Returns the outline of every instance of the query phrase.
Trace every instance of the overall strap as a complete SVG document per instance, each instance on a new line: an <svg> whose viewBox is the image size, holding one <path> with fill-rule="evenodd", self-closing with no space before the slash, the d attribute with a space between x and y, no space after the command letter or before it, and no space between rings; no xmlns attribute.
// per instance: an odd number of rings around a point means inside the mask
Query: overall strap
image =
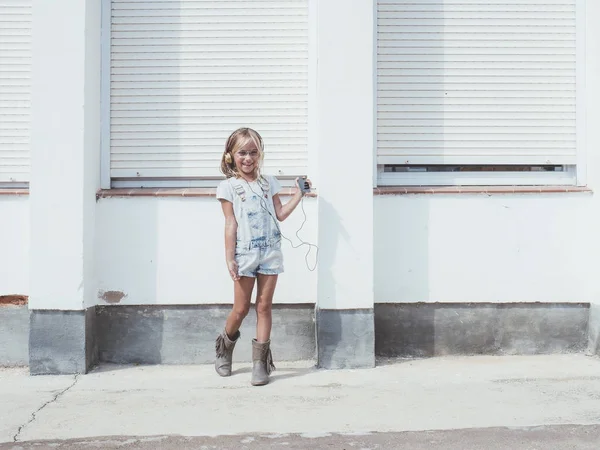
<svg viewBox="0 0 600 450"><path fill-rule="evenodd" d="M233 185L230 177L229 182L233 189L240 198L243 203L246 199L246 193L244 188L240 185L233 186Z"/></svg>

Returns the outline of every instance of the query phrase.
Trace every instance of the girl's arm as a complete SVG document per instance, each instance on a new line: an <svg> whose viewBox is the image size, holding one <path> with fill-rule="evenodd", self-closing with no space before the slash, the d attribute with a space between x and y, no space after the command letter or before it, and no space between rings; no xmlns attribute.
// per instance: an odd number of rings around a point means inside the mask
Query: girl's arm
<svg viewBox="0 0 600 450"><path fill-rule="evenodd" d="M239 280L238 270L238 266L235 260L235 252L237 237L237 229L238 225L234 215L233 204L230 202L225 200L221 200L222 209L225 217L225 244L226 262L230 275L234 281Z"/></svg>
<svg viewBox="0 0 600 450"><path fill-rule="evenodd" d="M284 205L282 204L278 194L273 195L273 202L276 216L279 221L284 221L294 210L300 202L303 196L302 191L297 187L298 179L296 179L296 191L293 195L290 201L289 201ZM312 183L307 178L307 181L312 188Z"/></svg>

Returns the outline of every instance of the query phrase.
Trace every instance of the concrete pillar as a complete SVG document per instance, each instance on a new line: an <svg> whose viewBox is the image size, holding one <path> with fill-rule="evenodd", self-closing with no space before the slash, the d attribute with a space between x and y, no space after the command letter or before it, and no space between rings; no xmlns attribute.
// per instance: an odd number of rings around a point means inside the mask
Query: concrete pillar
<svg viewBox="0 0 600 450"><path fill-rule="evenodd" d="M31 277L30 300L30 374L85 373L97 359L93 330L95 314L93 256L95 209L95 193L99 185L100 137L100 2L93 0L33 0L33 58L30 201L31 215L31 242L30 261Z"/></svg>
<svg viewBox="0 0 600 450"><path fill-rule="evenodd" d="M326 368L374 367L373 219L374 109L374 3L361 0L325 0L317 2L318 30L317 108L318 113L317 156L319 171L319 222L318 229L320 250L318 272L317 303L317 330L318 366Z"/></svg>

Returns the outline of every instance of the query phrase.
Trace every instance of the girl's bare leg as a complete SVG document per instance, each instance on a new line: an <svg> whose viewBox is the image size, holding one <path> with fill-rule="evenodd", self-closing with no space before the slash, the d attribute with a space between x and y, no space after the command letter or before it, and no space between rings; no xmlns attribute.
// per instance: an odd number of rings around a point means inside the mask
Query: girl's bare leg
<svg viewBox="0 0 600 450"><path fill-rule="evenodd" d="M258 274L257 284L258 288L256 303L257 323L256 338L259 343L269 342L272 325L272 305L273 297L276 285L278 279L278 275L268 275Z"/></svg>
<svg viewBox="0 0 600 450"><path fill-rule="evenodd" d="M226 321L225 330L227 334L230 338L234 338L249 310L251 302L251 297L255 282L255 278L251 277L240 277L240 280L234 282L234 305Z"/></svg>

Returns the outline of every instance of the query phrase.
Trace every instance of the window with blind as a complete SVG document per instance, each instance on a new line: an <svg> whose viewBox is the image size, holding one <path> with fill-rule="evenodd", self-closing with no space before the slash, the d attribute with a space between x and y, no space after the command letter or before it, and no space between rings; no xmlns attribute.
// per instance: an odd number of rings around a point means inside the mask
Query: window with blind
<svg viewBox="0 0 600 450"><path fill-rule="evenodd" d="M407 184L485 184L486 180L501 184L573 183L577 156L577 50L578 42L577 15L579 0L509 0L498 2L478 0L377 0L377 160L380 184L403 182Z"/></svg>
<svg viewBox="0 0 600 450"><path fill-rule="evenodd" d="M1 0L0 5L0 187L5 186L9 187L29 183L30 115L31 75L31 36L32 4L31 0Z"/></svg>
<svg viewBox="0 0 600 450"><path fill-rule="evenodd" d="M174 184L182 180L206 180L220 177L219 166L226 139L232 131L243 126L255 128L265 140L265 172L284 177L293 177L307 172L308 116L308 0L244 1L172 0L112 0L110 11L109 129L104 134L109 136L111 185L130 182L136 185L142 180L156 180Z"/></svg>

